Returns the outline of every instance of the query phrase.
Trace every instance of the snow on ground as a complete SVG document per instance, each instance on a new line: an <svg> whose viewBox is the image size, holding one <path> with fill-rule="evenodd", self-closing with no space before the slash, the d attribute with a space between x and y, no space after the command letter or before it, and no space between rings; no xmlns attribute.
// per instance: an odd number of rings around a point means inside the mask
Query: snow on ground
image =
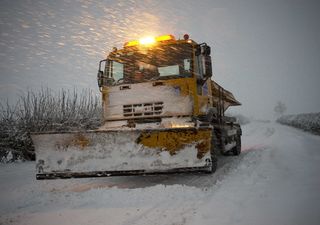
<svg viewBox="0 0 320 225"><path fill-rule="evenodd" d="M104 224L161 224L176 225L185 224L189 225L202 224L269 224L285 225L290 224L320 224L320 180L319 176L320 168L320 137L292 128L273 123L253 123L243 126L243 153L238 157L220 157L219 168L215 174L167 175L156 176L122 177L60 180L35 180L35 166L34 162L9 164L0 164L0 224Z"/></svg>
<svg viewBox="0 0 320 225"><path fill-rule="evenodd" d="M320 179L319 175L320 169L320 137L308 134L298 130L275 124L253 124L247 127L244 138L245 144L244 148L254 143L261 155L253 161L250 155L244 158L243 162L233 171L221 181L220 187L212 194L211 198L205 204L201 206L202 211L191 224L305 224L320 224Z"/></svg>

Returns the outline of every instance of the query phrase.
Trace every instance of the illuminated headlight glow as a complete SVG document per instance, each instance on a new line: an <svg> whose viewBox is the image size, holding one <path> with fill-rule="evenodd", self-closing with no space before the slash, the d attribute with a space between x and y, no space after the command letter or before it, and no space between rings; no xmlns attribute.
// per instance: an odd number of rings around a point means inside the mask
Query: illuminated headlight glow
<svg viewBox="0 0 320 225"><path fill-rule="evenodd" d="M145 45L151 45L162 42L175 40L175 38L174 36L169 34L170 35L164 35L156 37L151 37L151 36L143 38L139 40L135 40L127 42L124 45L124 47L131 47L141 45L147 46Z"/></svg>
<svg viewBox="0 0 320 225"><path fill-rule="evenodd" d="M183 122L167 121L161 123L162 127L167 128L186 128L195 127L195 124L194 123L186 122L185 123Z"/></svg>
<svg viewBox="0 0 320 225"><path fill-rule="evenodd" d="M171 124L171 128L183 128L194 127L194 125L192 124Z"/></svg>
<svg viewBox="0 0 320 225"><path fill-rule="evenodd" d="M150 45L155 43L156 41L157 40L153 37L146 37L141 39L140 38L139 43L142 45Z"/></svg>

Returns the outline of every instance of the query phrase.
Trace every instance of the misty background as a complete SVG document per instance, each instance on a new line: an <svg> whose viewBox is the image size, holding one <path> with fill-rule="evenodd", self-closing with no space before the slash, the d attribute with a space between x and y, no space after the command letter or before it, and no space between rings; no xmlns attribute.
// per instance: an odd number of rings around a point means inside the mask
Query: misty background
<svg viewBox="0 0 320 225"><path fill-rule="evenodd" d="M211 46L212 50L214 80L233 93L243 105L230 111L250 116L269 119L274 116L274 107L279 100L287 105L287 113L320 112L319 88L320 80L320 4L315 1L277 0L254 1L248 0L221 1L215 0L189 1L183 0L164 0L160 1L142 0L115 1L111 0L100 1L70 0L49 1L29 0L0 0L0 98L13 102L28 89L35 90L47 87L57 90L61 88L74 89L91 89L99 95L96 79L99 60L104 59L114 46L121 48L125 42L149 35L172 34L181 39L186 32L198 43L205 42Z"/></svg>

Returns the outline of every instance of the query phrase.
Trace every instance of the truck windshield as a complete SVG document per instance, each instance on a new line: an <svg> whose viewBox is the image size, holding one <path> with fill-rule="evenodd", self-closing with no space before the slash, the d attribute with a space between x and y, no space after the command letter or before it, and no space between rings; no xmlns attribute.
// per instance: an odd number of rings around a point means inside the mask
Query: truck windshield
<svg viewBox="0 0 320 225"><path fill-rule="evenodd" d="M173 45L159 46L146 49L141 49L133 51L122 52L121 54L115 53L110 54L109 59L110 59L107 74L115 80L115 84L124 83L133 83L149 81L150 80L167 79L179 77L191 77L192 73L191 72L192 46L189 44L171 44Z"/></svg>

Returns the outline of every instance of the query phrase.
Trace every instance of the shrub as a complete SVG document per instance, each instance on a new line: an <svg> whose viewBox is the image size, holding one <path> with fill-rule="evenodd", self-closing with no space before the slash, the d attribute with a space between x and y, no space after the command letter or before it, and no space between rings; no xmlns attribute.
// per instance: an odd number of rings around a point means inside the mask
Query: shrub
<svg viewBox="0 0 320 225"><path fill-rule="evenodd" d="M320 113L305 113L307 114L290 115L286 115L281 117L276 121L279 123L291 126L311 132L316 134L320 134Z"/></svg>
<svg viewBox="0 0 320 225"><path fill-rule="evenodd" d="M84 130L97 128L101 123L102 108L100 98L89 90L84 90L79 94L75 91L61 90L57 93L49 89L42 89L40 92L28 91L25 95L21 96L15 105L10 105L8 102L4 104L0 104L0 158L3 161L13 161L17 159L23 159L30 160L34 159L34 148L30 136L30 132L57 131Z"/></svg>

